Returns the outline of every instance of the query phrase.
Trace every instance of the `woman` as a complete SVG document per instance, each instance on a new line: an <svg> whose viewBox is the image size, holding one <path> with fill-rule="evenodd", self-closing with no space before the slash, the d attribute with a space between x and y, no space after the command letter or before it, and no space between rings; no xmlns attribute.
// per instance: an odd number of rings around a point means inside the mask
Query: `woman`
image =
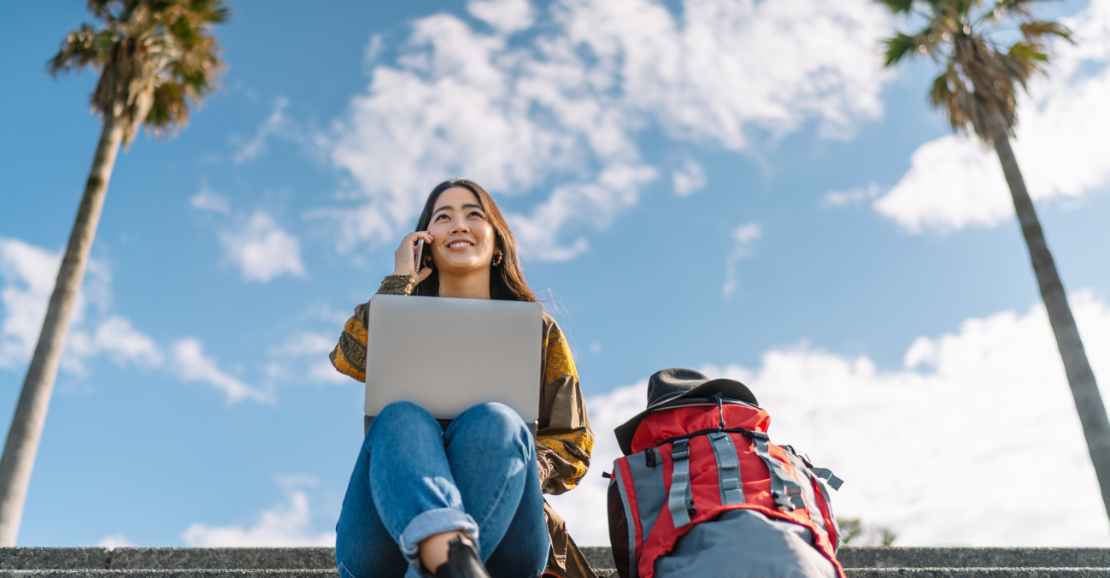
<svg viewBox="0 0 1110 578"><path fill-rule="evenodd" d="M501 404L482 404L468 409L448 424L440 424L421 408L409 403L390 404L370 424L350 481L337 528L336 558L341 578L487 576L486 569L496 578L530 578L546 573L565 578L586 578L595 576L567 534L564 523L546 503L540 493L559 494L574 488L588 468L593 437L570 349L556 322L544 313L540 421L535 439L519 416ZM522 274L512 234L491 197L475 182L454 178L435 187L428 198L415 231L405 236L395 254L395 270L382 283L377 293L465 298L536 301ZM368 303L357 306L330 357L335 369L362 382L365 378L366 318ZM415 269L415 243L424 240L422 268ZM428 331L462 331L466 329L428 327ZM474 363L497 363L482 358Z"/></svg>

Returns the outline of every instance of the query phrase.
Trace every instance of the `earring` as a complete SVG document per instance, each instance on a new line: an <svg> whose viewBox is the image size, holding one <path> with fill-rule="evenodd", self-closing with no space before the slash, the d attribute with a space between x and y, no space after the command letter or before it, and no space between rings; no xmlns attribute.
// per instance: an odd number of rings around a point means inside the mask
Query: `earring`
<svg viewBox="0 0 1110 578"><path fill-rule="evenodd" d="M503 260L504 256L503 252L498 251L500 252L496 253L492 265L495 267L500 266Z"/></svg>
<svg viewBox="0 0 1110 578"><path fill-rule="evenodd" d="M422 260L423 262L423 266L429 268L434 269L434 263L431 257L429 256L424 256Z"/></svg>

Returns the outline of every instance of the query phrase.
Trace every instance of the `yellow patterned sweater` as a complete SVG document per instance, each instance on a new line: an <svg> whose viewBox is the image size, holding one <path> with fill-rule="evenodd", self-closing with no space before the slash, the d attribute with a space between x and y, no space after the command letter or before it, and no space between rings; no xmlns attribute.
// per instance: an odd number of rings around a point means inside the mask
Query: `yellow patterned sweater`
<svg viewBox="0 0 1110 578"><path fill-rule="evenodd" d="M541 406L536 441L537 459L542 489L545 494L561 494L575 487L588 470L594 440L574 361L568 344L557 323L545 311L543 320ZM365 381L366 345L367 341L366 324L368 303L357 305L353 316L348 320L336 346L329 356L334 367L340 372L360 381ZM552 546L547 573L564 578L597 578L570 537L562 519L545 501L545 509ZM409 295L415 285L410 276L387 276L377 293Z"/></svg>

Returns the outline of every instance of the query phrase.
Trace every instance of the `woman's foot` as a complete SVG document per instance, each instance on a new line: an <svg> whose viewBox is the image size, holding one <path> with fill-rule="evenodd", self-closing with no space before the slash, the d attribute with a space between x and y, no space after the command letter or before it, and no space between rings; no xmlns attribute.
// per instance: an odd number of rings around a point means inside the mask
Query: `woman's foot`
<svg viewBox="0 0 1110 578"><path fill-rule="evenodd" d="M491 578L483 565L476 549L472 543L461 536L456 536L449 542L447 561L440 565L435 571L436 578Z"/></svg>

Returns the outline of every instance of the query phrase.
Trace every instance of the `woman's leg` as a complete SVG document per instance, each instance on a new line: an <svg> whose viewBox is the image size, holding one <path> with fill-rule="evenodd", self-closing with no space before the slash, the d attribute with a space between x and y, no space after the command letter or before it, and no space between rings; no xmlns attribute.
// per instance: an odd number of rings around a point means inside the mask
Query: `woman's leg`
<svg viewBox="0 0 1110 578"><path fill-rule="evenodd" d="M370 492L369 477L369 461L373 436L373 428L366 435L349 483L336 529L337 534L335 555L340 578L399 578L405 574L408 563L402 555L394 539L382 524Z"/></svg>
<svg viewBox="0 0 1110 578"><path fill-rule="evenodd" d="M368 475L370 493L382 524L410 565L407 576L420 576L419 543L429 537L446 532L461 531L478 544L480 527L466 511L446 456L443 429L426 411L411 403L400 402L389 405L374 419L370 429L375 446L368 459L369 470Z"/></svg>
<svg viewBox="0 0 1110 578"><path fill-rule="evenodd" d="M477 521L480 531L479 552L494 578L527 578L541 575L548 558L549 542L538 476L534 439L530 430L516 413L503 404L487 403L470 408L453 421L445 433L447 459L467 512Z"/></svg>
<svg viewBox="0 0 1110 578"><path fill-rule="evenodd" d="M539 481L539 475L533 458L521 500L513 519L502 539L486 562L486 567L494 578L509 577L532 578L541 576L547 564L550 547L550 538L543 509L543 499Z"/></svg>

